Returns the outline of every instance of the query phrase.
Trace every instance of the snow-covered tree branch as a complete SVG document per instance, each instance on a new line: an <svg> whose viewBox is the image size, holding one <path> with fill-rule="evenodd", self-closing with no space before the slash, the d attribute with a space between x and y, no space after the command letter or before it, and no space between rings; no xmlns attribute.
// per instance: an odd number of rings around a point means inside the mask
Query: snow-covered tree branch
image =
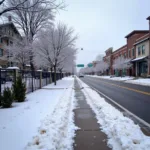
<svg viewBox="0 0 150 150"><path fill-rule="evenodd" d="M22 3L23 0L9 0L11 1L7 1L7 3L8 7L12 7L11 6L16 4L17 1L21 6L23 8L27 8L25 9L16 9L11 11L11 13L7 13L7 16L12 16L12 19L15 24L17 27L23 34L28 40L31 45L32 43L36 37L36 36L40 30L44 29L51 25L52 27L52 22L54 19L56 11L65 7L63 2L57 2L57 0L26 0L26 2ZM30 61L31 69L34 70L33 57L33 51L30 51Z"/></svg>
<svg viewBox="0 0 150 150"><path fill-rule="evenodd" d="M1 16L6 13L12 11L17 10L22 11L26 10L24 11L31 11L30 8L34 7L39 4L44 5L51 5L51 8L54 9L59 9L57 8L61 9L65 8L64 2L63 1L58 3L55 2L58 0L48 0L50 1L46 0L48 1L42 0L1 0L0 3L0 16ZM28 5L28 2L32 2L31 4L33 5Z"/></svg>
<svg viewBox="0 0 150 150"><path fill-rule="evenodd" d="M75 44L77 37L78 36L74 35L74 29L72 28L70 28L66 25L62 23L58 23L56 27L50 28L45 31L42 32L40 36L36 41L34 44L36 56L35 61L37 66L47 67L49 68L53 68L55 75L57 70L59 67L59 69L63 67L63 64L66 60L67 59L72 56L76 53ZM55 85L56 83L56 75L55 77Z"/></svg>
<svg viewBox="0 0 150 150"><path fill-rule="evenodd" d="M21 38L23 39L14 39L14 41L13 45L12 45L8 47L6 47L7 50L9 54L10 55L12 56L9 58L9 61L17 62L21 67L23 69L25 69L25 65L29 64L30 62L30 52L32 49L32 45L31 45L26 37Z"/></svg>

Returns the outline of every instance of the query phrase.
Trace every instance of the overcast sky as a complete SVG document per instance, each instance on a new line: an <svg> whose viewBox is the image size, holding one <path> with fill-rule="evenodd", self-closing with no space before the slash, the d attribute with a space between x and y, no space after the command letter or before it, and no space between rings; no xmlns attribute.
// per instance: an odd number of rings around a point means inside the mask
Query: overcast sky
<svg viewBox="0 0 150 150"><path fill-rule="evenodd" d="M146 19L150 14L150 0L66 0L67 7L65 11L60 11L57 15L56 20L63 21L74 28L79 36L79 38L77 42L77 46L79 49L78 53L77 58L77 64L86 64L90 62L95 59L98 54L104 54L105 50L111 47L115 50L127 43L124 37L129 33L134 30L148 30L148 22ZM81 48L85 49L82 52L80 49Z"/></svg>

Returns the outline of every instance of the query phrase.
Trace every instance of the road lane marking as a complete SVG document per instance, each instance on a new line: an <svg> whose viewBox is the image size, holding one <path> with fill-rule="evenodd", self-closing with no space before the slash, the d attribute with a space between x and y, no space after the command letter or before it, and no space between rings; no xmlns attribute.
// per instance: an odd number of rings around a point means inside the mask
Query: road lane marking
<svg viewBox="0 0 150 150"><path fill-rule="evenodd" d="M150 97L150 93L148 92L146 92L138 90L131 88L123 86L118 85L113 83L110 83L105 81L101 81L101 82L111 85L125 89L139 93L146 95L149 95Z"/></svg>
<svg viewBox="0 0 150 150"><path fill-rule="evenodd" d="M140 122L146 126L150 128L150 124L142 119L131 112L124 107L119 104L109 97L107 96L103 93L99 91L92 86L86 83L86 84L100 94L104 97L111 101L111 102L123 110L127 113L135 118Z"/></svg>

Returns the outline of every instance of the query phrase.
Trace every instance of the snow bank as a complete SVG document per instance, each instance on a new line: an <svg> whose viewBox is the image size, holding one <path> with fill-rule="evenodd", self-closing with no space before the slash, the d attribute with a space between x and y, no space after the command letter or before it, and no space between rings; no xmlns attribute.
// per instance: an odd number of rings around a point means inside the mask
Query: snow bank
<svg viewBox="0 0 150 150"><path fill-rule="evenodd" d="M94 112L95 112L97 120L100 125L101 130L108 136L108 146L112 148L114 150L150 150L150 137L144 135L139 126L135 124L134 123L132 120L124 116L123 115L122 113L112 106L105 101L104 98L100 97L100 95L95 91L88 87L89 88L84 88L83 91L86 97L88 103ZM86 87L88 86L79 79L78 80L79 82L82 87Z"/></svg>
<svg viewBox="0 0 150 150"><path fill-rule="evenodd" d="M150 79L138 79L134 80L126 81L128 83L136 84L141 85L150 86Z"/></svg>
<svg viewBox="0 0 150 150"><path fill-rule="evenodd" d="M6 69L14 69L19 70L19 67L9 67Z"/></svg>
<svg viewBox="0 0 150 150"><path fill-rule="evenodd" d="M134 79L134 77L127 76L123 77L116 77L104 76L90 75L90 77L94 77L98 78L111 80L120 81L125 81Z"/></svg>
<svg viewBox="0 0 150 150"><path fill-rule="evenodd" d="M12 108L4 109L0 108L0 150L11 150L9 149L16 150L23 150L29 141L32 141L33 135L34 137L37 133L37 129L40 127L44 127L44 125L41 126L41 122L43 125L43 121L45 117L45 124L47 119L51 116L55 116L54 109L56 110L56 108L60 102L61 98L65 101L69 100L71 100L64 97L66 96L63 96L66 91L66 89L59 90L55 89L56 90L41 89L27 95L27 101L22 103L13 103L13 107ZM58 81L58 85L65 85L65 87L68 87L73 84L73 79L66 79L66 83L64 79ZM55 85L51 85L52 88ZM57 131L57 126L55 126L55 127ZM54 132L54 129L50 131ZM59 114L64 112L59 112ZM61 109L61 106L58 107ZM56 116L55 119L57 120ZM54 118L53 121L55 121ZM70 92L72 91L67 91ZM71 98L71 93L70 96ZM71 116L70 119L71 121ZM70 124L73 126L71 123ZM69 130L68 133L69 135Z"/></svg>
<svg viewBox="0 0 150 150"><path fill-rule="evenodd" d="M34 137L32 141L27 145L26 150L35 150L39 149L48 150L57 150L55 149L64 150L72 150L73 148L73 144L74 140L73 139L75 135L75 131L77 128L74 123L74 116L73 109L74 109L76 105L74 97L73 85L69 87L71 88L66 89L65 93L63 95L59 100L59 102L57 106L55 108L52 114L47 116L42 122L42 124L39 129L38 132L37 136Z"/></svg>

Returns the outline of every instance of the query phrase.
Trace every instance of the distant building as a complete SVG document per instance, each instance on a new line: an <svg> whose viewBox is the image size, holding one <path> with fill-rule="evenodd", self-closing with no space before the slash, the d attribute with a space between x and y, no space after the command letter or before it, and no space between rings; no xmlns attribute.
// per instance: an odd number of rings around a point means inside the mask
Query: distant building
<svg viewBox="0 0 150 150"><path fill-rule="evenodd" d="M147 20L149 20L149 30L135 30L131 32L127 35L124 37L127 39L127 43L123 46L113 52L113 48L109 48L109 49L105 51L105 55L103 58L104 61L108 63L109 67L109 68L106 73L108 76L109 74L113 75L115 74L115 70L113 67L113 65L115 61L118 57L123 57L129 59L131 64L132 62L132 67L128 69L125 70L126 75L133 76L143 76L145 77L150 76L150 37L150 17L148 17Z"/></svg>
<svg viewBox="0 0 150 150"><path fill-rule="evenodd" d="M21 36L19 32L15 26L11 21L11 17L9 15L9 21L8 23L0 24L0 66L4 68L5 68L9 66L14 66L18 65L14 62L10 62L9 59L12 56L9 54L10 53L6 51L6 46L8 46L13 45L14 39L21 39ZM5 56L7 57L4 57Z"/></svg>
<svg viewBox="0 0 150 150"><path fill-rule="evenodd" d="M113 55L113 48L111 47L105 51L105 55L106 54L103 58L103 61L107 63L109 67L108 68L106 71L107 76L108 75L112 74L113 71L112 66L113 62L111 61L113 61L112 57L113 59L112 53Z"/></svg>

